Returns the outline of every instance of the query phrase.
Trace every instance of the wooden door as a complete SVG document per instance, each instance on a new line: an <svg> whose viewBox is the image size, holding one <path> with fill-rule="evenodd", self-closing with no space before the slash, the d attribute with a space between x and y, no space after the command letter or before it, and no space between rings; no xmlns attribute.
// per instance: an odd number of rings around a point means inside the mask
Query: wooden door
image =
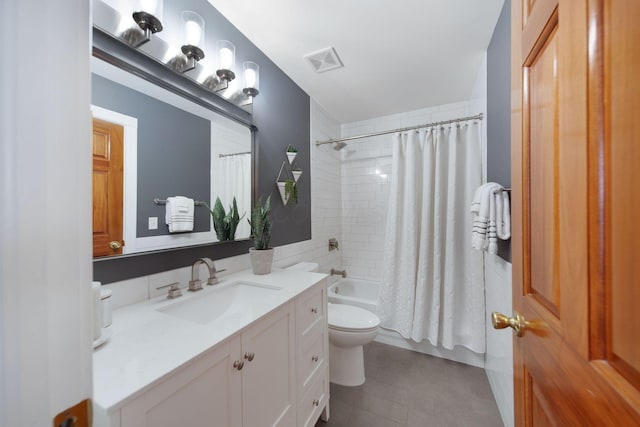
<svg viewBox="0 0 640 427"><path fill-rule="evenodd" d="M640 426L640 258L637 246L640 241L640 110L640 2L633 0L514 0L512 10L512 139L513 307L529 321L521 338L514 335L515 418L517 426Z"/></svg>
<svg viewBox="0 0 640 427"><path fill-rule="evenodd" d="M97 257L110 255L121 254L124 245L123 234L123 126L93 118L92 152L93 156L93 256Z"/></svg>

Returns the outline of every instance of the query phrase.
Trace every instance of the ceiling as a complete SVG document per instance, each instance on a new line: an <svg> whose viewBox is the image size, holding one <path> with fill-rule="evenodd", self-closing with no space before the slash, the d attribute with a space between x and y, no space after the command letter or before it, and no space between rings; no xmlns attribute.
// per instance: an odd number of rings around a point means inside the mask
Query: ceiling
<svg viewBox="0 0 640 427"><path fill-rule="evenodd" d="M398 1L368 0L325 0L321 1L279 0L264 1L248 0L208 0L219 11L332 116L341 123L346 123L469 99L482 60L500 13L504 0L405 0ZM317 74L303 56L333 45L345 67Z"/></svg>

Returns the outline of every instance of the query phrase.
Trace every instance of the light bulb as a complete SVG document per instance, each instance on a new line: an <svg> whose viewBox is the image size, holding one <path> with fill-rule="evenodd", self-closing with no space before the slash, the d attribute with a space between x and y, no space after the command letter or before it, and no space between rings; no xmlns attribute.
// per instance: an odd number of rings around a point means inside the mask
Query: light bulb
<svg viewBox="0 0 640 427"><path fill-rule="evenodd" d="M194 21L190 20L185 22L186 44L194 46L198 46L200 43L202 32L200 25Z"/></svg>
<svg viewBox="0 0 640 427"><path fill-rule="evenodd" d="M220 50L220 65L222 69L231 69L233 60L233 53L230 49L225 47Z"/></svg>
<svg viewBox="0 0 640 427"><path fill-rule="evenodd" d="M255 88L256 84L256 71L252 69L246 69L245 72L245 87L248 87Z"/></svg>

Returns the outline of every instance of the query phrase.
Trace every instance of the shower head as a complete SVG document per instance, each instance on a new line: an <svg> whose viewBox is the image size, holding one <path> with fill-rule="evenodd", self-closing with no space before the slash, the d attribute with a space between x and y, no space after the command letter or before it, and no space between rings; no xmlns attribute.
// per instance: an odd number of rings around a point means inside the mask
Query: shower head
<svg viewBox="0 0 640 427"><path fill-rule="evenodd" d="M344 142L335 142L335 144L332 148L337 151L339 151L346 147L348 145Z"/></svg>

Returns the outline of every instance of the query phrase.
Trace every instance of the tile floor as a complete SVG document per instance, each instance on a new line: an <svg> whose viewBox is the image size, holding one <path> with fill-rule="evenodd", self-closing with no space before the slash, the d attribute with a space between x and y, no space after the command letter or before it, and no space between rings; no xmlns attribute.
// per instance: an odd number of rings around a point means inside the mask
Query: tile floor
<svg viewBox="0 0 640 427"><path fill-rule="evenodd" d="M365 369L367 380L361 387L344 387L331 384L331 416L328 423L319 420L315 427L503 427L501 418L484 370L439 358L374 342L365 347Z"/></svg>

